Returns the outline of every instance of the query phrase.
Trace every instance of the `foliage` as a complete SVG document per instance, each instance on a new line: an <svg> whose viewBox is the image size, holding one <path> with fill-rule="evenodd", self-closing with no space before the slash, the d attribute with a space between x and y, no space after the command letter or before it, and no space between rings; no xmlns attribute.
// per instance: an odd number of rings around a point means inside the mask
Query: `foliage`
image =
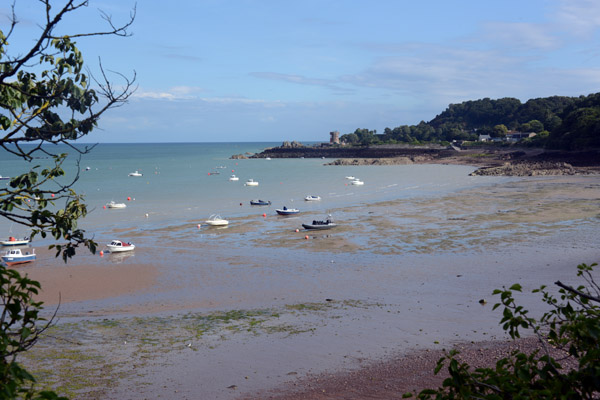
<svg viewBox="0 0 600 400"><path fill-rule="evenodd" d="M85 33L56 34L59 22L69 14L89 5L87 0L62 0L63 5L55 10L50 0L38 0L44 15L39 25L39 34L34 37L30 49L15 49L9 44L18 27L14 4L7 29L0 29L0 147L18 159L30 162L37 158L47 158L53 161L53 165L44 167L35 164L26 172L11 179L9 186L0 188L0 217L24 226L31 231L30 237L51 235L56 243L50 246L66 261L75 254L75 250L80 244L95 252L97 243L85 236L85 232L77 228L77 220L88 213L82 197L72 189L79 176L79 172L65 184L65 173L62 166L68 154L54 153L48 144L62 144L80 155L89 152L92 147L76 148L73 142L90 133L97 125L100 116L110 109L123 104L133 92L134 76L131 80L119 74L124 81L121 91L115 91L100 63L100 79L84 73L84 62L74 40L79 37L110 35L128 36L127 29L135 19L135 8L128 22L121 26L115 25L107 14L101 14L108 25L108 31ZM18 364L16 356L30 349L53 320L44 321L39 315L43 303L34 301L41 284L20 275L17 271L0 266L0 298L2 309L0 319L0 399L24 398L29 399L59 399L54 392L34 392L35 378Z"/></svg>
<svg viewBox="0 0 600 400"><path fill-rule="evenodd" d="M514 350L511 355L497 361L495 367L473 369L466 363L461 363L456 359L457 351L452 351L438 361L436 373L446 366L450 376L444 380L442 388L423 390L416 396L420 399L550 399L596 399L600 394L600 287L592 275L594 265L580 264L577 275L585 280L587 287L582 285L575 288L556 281L556 285L560 287L558 300L545 286L533 291L542 295L542 300L551 308L538 320L532 318L526 309L516 303L512 292L521 292L521 286L516 284L507 289L495 290L494 294L500 296L500 303L494 305L494 309L503 305L503 316L500 322L512 339L519 338L521 330L530 330L538 337L541 350L528 354ZM568 359L576 360L576 368L562 368L561 363ZM554 347L565 358L557 359L552 356L548 346Z"/></svg>

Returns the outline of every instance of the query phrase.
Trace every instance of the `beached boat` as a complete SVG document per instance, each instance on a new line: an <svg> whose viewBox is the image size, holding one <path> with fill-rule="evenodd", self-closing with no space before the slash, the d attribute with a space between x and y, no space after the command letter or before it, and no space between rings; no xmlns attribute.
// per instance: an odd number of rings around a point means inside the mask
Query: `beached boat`
<svg viewBox="0 0 600 400"><path fill-rule="evenodd" d="M261 206L266 206L271 205L271 201L268 201L257 199L250 201L250 205Z"/></svg>
<svg viewBox="0 0 600 400"><path fill-rule="evenodd" d="M20 248L16 248L6 251L1 257L2 261L7 265L10 266L18 264L31 262L36 259L35 249L33 249L31 254L28 250L23 254Z"/></svg>
<svg viewBox="0 0 600 400"><path fill-rule="evenodd" d="M113 201L110 202L105 205L107 206L105 207L117 209L126 208L126 204L122 203L117 203Z"/></svg>
<svg viewBox="0 0 600 400"><path fill-rule="evenodd" d="M298 214L300 211L297 209L293 209L295 208L290 209L284 206L282 209L276 209L276 212L280 215L291 215Z"/></svg>
<svg viewBox="0 0 600 400"><path fill-rule="evenodd" d="M329 217L327 220L323 221L318 220L314 220L313 219L312 224L302 224L303 228L313 230L321 230L330 229L337 226Z"/></svg>
<svg viewBox="0 0 600 400"><path fill-rule="evenodd" d="M239 181L239 177L238 177L235 175L231 175L231 178L230 176L229 181Z"/></svg>
<svg viewBox="0 0 600 400"><path fill-rule="evenodd" d="M224 219L219 215L215 214L214 214L209 217L209 219L205 221L206 224L212 226L224 226L228 225L229 221Z"/></svg>
<svg viewBox="0 0 600 400"><path fill-rule="evenodd" d="M107 246L107 247L111 253L122 252L131 251L135 249L135 245L130 242L128 242L117 240L112 240Z"/></svg>
<svg viewBox="0 0 600 400"><path fill-rule="evenodd" d="M356 179L351 182L352 185L364 185L364 182L358 179Z"/></svg>
<svg viewBox="0 0 600 400"><path fill-rule="evenodd" d="M305 201L319 201L321 200L320 196L313 195L309 195L304 198Z"/></svg>
<svg viewBox="0 0 600 400"><path fill-rule="evenodd" d="M5 246L21 246L26 245L30 242L30 238L25 237L21 239L18 239L14 237L10 236L8 240L6 240L0 241L0 245Z"/></svg>
<svg viewBox="0 0 600 400"><path fill-rule="evenodd" d="M137 170L133 172L131 172L127 175L129 176L134 177L139 177L143 176L143 174L137 171Z"/></svg>
<svg viewBox="0 0 600 400"><path fill-rule="evenodd" d="M257 181L252 180L254 179L248 179L245 184L247 186L258 186L259 184L259 182Z"/></svg>

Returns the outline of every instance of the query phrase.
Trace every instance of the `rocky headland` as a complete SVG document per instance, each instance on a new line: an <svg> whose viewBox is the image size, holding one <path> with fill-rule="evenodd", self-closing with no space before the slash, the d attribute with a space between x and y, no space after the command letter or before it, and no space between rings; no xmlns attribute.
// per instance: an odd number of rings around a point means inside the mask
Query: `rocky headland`
<svg viewBox="0 0 600 400"><path fill-rule="evenodd" d="M254 155L236 155L231 158L336 158L325 165L396 165L419 164L454 164L479 166L472 174L476 175L531 176L544 175L577 175L600 174L600 150L572 151L551 151L539 149L508 147L497 148L491 147L467 148L435 146L384 145L374 146L305 146L297 142L284 142L282 146L270 148Z"/></svg>

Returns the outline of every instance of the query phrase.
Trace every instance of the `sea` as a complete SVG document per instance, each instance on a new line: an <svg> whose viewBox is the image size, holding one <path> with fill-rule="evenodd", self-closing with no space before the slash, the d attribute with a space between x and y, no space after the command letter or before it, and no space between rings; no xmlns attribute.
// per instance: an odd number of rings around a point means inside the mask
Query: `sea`
<svg viewBox="0 0 600 400"><path fill-rule="evenodd" d="M192 220L203 221L214 213L226 218L238 218L256 214L263 211L248 204L252 199L271 200L273 207L267 212L274 213L274 208L287 207L308 211L317 218L332 213L341 208L410 197L423 197L438 196L468 188L495 183L509 178L468 176L476 167L447 165L339 166L326 166L331 159L312 158L300 159L231 159L236 154L250 155L281 143L181 143L97 144L88 154L80 154L72 148L62 145L45 148L54 153L69 153L64 166L66 174L59 182L67 184L80 174L72 189L84 195L89 214L79 222L79 226L89 232L175 225ZM0 175L13 177L37 166L39 170L52 164L52 159L40 153L29 163L4 152L0 161ZM29 234L24 227L6 220L0 220L0 235L22 236ZM109 209L104 206L111 201L128 205L125 209ZM322 201L314 202L303 201L307 195L319 195ZM350 183L349 176L361 179L365 185L355 186ZM258 181L259 186L245 186L247 179ZM143 175L137 178L128 175L137 170ZM64 201L57 200L54 207L64 207ZM239 181L229 181L231 175L239 176ZM9 181L3 179L0 184L7 186Z"/></svg>

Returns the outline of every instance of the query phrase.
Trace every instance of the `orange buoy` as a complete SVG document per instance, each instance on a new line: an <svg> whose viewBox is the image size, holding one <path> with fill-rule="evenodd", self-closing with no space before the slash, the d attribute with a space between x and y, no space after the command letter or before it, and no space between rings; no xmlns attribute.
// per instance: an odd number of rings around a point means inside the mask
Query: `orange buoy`
<svg viewBox="0 0 600 400"><path fill-rule="evenodd" d="M103 251L99 251L101 252L99 253L102 258L104 254L104 252Z"/></svg>
<svg viewBox="0 0 600 400"><path fill-rule="evenodd" d="M54 195L52 192L51 197L55 197L55 193Z"/></svg>
<svg viewBox="0 0 600 400"><path fill-rule="evenodd" d="M298 233L299 231L299 229L296 229L295 232Z"/></svg>
<svg viewBox="0 0 600 400"><path fill-rule="evenodd" d="M106 206L103 206L103 209L106 209Z"/></svg>
<svg viewBox="0 0 600 400"><path fill-rule="evenodd" d="M232 173L236 171L234 170L233 168L231 171Z"/></svg>
<svg viewBox="0 0 600 400"><path fill-rule="evenodd" d="M261 216L266 217L266 213L262 213L264 214Z"/></svg>
<svg viewBox="0 0 600 400"><path fill-rule="evenodd" d="M127 201L130 201L131 199L131 197L127 197Z"/></svg>
<svg viewBox="0 0 600 400"><path fill-rule="evenodd" d="M197 226L199 230L201 228L201 224L199 224Z"/></svg>
<svg viewBox="0 0 600 400"><path fill-rule="evenodd" d="M307 236L306 234L305 239L307 239L308 241L309 237L308 234Z"/></svg>

